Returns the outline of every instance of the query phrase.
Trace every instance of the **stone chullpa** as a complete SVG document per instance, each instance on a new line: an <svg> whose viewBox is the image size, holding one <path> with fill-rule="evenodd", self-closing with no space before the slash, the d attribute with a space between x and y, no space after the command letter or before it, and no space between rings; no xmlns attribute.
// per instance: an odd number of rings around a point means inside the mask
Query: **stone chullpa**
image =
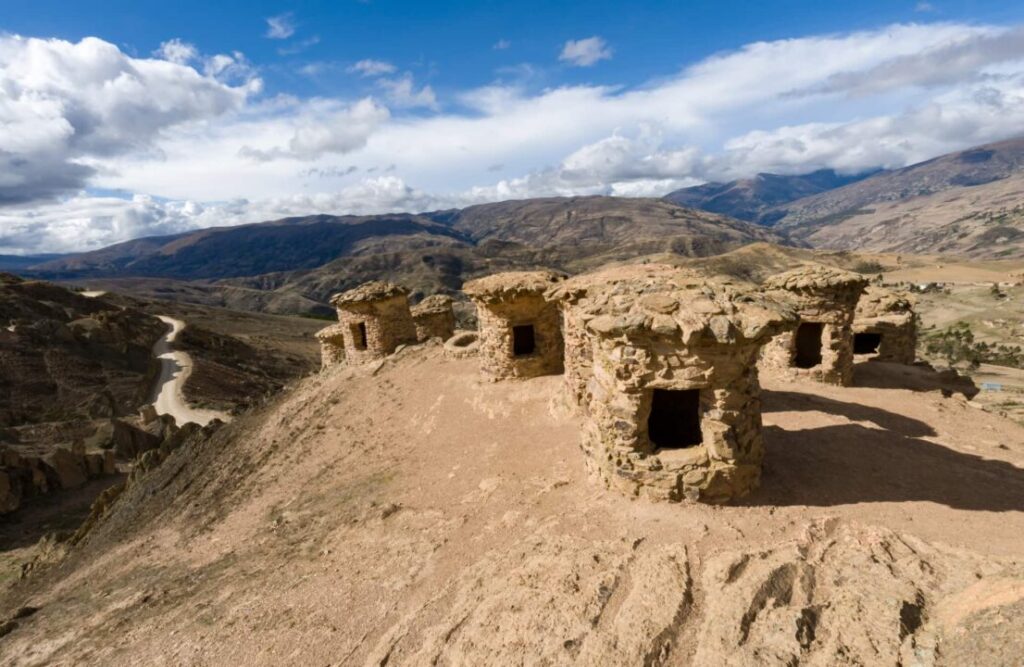
<svg viewBox="0 0 1024 667"><path fill-rule="evenodd" d="M873 360L907 364L913 364L916 358L917 321L914 311L914 301L910 295L871 285L858 303L853 324L853 349L855 355L870 355Z"/></svg>
<svg viewBox="0 0 1024 667"><path fill-rule="evenodd" d="M763 450L760 392L756 363L761 347L779 332L794 325L798 317L790 308L749 286L711 279L669 266L639 265L612 269L571 279L548 290L547 298L561 305L565 326L566 386L571 402L579 406L585 422L580 442L590 472L607 486L627 494L668 501L692 500L719 503L745 496L759 484Z"/></svg>
<svg viewBox="0 0 1024 667"><path fill-rule="evenodd" d="M399 345L417 343L416 330L408 302L408 291L403 287L386 282L373 281L332 297L331 302L337 309L346 360L350 364L361 364L384 357L392 353Z"/></svg>
<svg viewBox="0 0 1024 667"><path fill-rule="evenodd" d="M479 326L479 358L483 374L492 379L524 378L561 373L563 369L563 345L558 306L545 300L544 293L562 278L559 274L543 271L501 273L470 281L462 289L476 303Z"/></svg>
<svg viewBox="0 0 1024 667"><path fill-rule="evenodd" d="M443 342L453 335L456 323L452 305L453 301L450 296L437 294L425 298L418 304L412 307L411 312L416 331L417 340L421 342L434 338L440 338Z"/></svg>
<svg viewBox="0 0 1024 667"><path fill-rule="evenodd" d="M765 347L760 362L762 370L844 386L851 385L853 374L853 320L858 301L868 283L867 279L860 274L820 265L808 265L770 277L764 282L766 292L780 300L788 300L796 309L800 317L800 323L792 330L781 333Z"/></svg>

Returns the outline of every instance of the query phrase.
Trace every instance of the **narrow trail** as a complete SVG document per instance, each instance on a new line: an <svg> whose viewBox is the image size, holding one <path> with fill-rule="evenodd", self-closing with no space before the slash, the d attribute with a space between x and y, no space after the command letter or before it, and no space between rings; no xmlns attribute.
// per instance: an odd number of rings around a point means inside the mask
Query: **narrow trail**
<svg viewBox="0 0 1024 667"><path fill-rule="evenodd" d="M178 426L191 421L204 426L214 419L229 421L230 417L224 412L194 408L190 407L184 397L183 391L184 385L192 371L193 363L191 357L185 352L172 349L172 345L185 325L183 321L167 316L158 316L159 319L170 327L169 331L155 343L153 350L154 356L160 360L160 371L151 396L151 401L158 414L168 414L174 417Z"/></svg>

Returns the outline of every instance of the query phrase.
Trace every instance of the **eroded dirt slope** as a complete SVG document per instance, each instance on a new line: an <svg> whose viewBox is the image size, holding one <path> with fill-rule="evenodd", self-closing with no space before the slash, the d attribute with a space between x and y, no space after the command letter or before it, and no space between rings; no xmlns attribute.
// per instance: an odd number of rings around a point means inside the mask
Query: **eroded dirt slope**
<svg viewBox="0 0 1024 667"><path fill-rule="evenodd" d="M13 586L0 599L0 620L26 605L39 610L18 618L0 644L0 664L386 664L390 665L583 664L1003 664L1024 652L1024 429L934 390L928 370L871 364L858 368L858 387L845 389L766 381L767 461L762 489L742 507L648 504L607 493L586 479L576 442L579 423L560 408L561 377L495 384L479 382L474 359L446 360L432 347L407 349L378 368L344 369L304 380L264 411L235 420L204 443L187 445L128 489L102 524L60 565Z"/></svg>

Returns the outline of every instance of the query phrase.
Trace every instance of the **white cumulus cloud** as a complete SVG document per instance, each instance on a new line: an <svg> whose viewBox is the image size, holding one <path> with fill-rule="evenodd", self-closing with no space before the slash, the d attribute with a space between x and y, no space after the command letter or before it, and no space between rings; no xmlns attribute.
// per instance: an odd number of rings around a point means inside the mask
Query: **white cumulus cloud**
<svg viewBox="0 0 1024 667"><path fill-rule="evenodd" d="M560 85L549 78L500 79L477 89L454 91L449 104L433 89L394 67L366 78L374 97L260 97L253 67L240 54L194 55L177 44L157 51L158 59L135 59L99 39L79 43L0 37L0 248L45 250L93 247L147 233L318 212L338 213L441 208L518 197L585 194L652 196L707 180L727 180L766 171L798 174L827 166L844 171L901 166L955 150L1024 133L1024 56L1020 28L976 24L930 23L885 26L879 29L757 42L711 56L651 81L614 85ZM86 186L139 194L133 199L91 197L82 191ZM321 74L345 66L323 64Z"/></svg>
<svg viewBox="0 0 1024 667"><path fill-rule="evenodd" d="M439 108L436 96L432 88L426 85L417 89L410 73L402 76L394 79L384 78L378 80L378 84L385 90L387 98L394 106L402 108L414 108L421 107L435 110Z"/></svg>
<svg viewBox="0 0 1024 667"><path fill-rule="evenodd" d="M613 54L612 50L607 44L604 39L598 36L593 36L588 38L577 40L570 40L565 43L559 56L559 60L581 67L589 67L601 60L611 59Z"/></svg>
<svg viewBox="0 0 1024 667"><path fill-rule="evenodd" d="M0 203L35 200L82 187L88 177L98 170L92 160L152 149L163 131L178 124L216 117L244 105L253 81L234 87L182 64L165 60L131 58L114 45L92 37L75 43L62 40L0 36L0 165ZM182 46L172 46L172 53L182 55Z"/></svg>
<svg viewBox="0 0 1024 667"><path fill-rule="evenodd" d="M182 65L186 64L198 58L199 53L195 46L176 38L163 42L160 46L154 53L158 57L171 62Z"/></svg>
<svg viewBox="0 0 1024 667"><path fill-rule="evenodd" d="M365 77L371 77L394 73L396 69L395 65L385 61L370 59L365 59L357 62L347 68L348 73L356 73Z"/></svg>
<svg viewBox="0 0 1024 667"><path fill-rule="evenodd" d="M327 154L344 154L365 146L369 137L379 125L389 118L389 109L378 104L371 98L365 98L347 107L328 100L320 100L310 104L302 111L302 115L295 119L293 132L287 147L275 146L256 148L246 145L239 150L241 156L258 161L266 161L283 158L302 160L312 160Z"/></svg>

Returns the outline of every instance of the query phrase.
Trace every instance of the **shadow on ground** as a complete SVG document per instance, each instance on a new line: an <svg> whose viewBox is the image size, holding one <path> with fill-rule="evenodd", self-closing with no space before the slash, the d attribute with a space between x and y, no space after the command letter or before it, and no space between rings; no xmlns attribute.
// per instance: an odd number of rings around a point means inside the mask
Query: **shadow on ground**
<svg viewBox="0 0 1024 667"><path fill-rule="evenodd" d="M947 397L958 393L970 399L977 395L980 391L971 378L959 374L953 369L940 371L925 362L918 362L912 365L899 364L875 361L865 361L855 364L853 386L860 387L891 389L904 389L923 392L938 391Z"/></svg>
<svg viewBox="0 0 1024 667"><path fill-rule="evenodd" d="M112 475L91 480L75 489L58 490L53 493L23 499L22 506L13 512L0 517L0 556L9 551L33 545L46 535L52 533L74 533L88 515L92 504L102 491L122 481L124 475Z"/></svg>
<svg viewBox="0 0 1024 667"><path fill-rule="evenodd" d="M840 401L810 393L771 391L765 391L762 396L764 413L794 411L815 411L844 417L855 422L870 422L885 430L896 432L904 436L912 436L916 437L936 435L934 429L925 422L870 406Z"/></svg>
<svg viewBox="0 0 1024 667"><path fill-rule="evenodd" d="M956 451L921 438L934 434L933 429L923 422L880 409L807 394L765 391L764 396L766 411L819 411L862 422L791 431L775 426L765 427L766 454L761 487L750 500L750 504L827 506L874 502L928 501L959 509L1000 512L1024 511L1024 470L1010 463Z"/></svg>

